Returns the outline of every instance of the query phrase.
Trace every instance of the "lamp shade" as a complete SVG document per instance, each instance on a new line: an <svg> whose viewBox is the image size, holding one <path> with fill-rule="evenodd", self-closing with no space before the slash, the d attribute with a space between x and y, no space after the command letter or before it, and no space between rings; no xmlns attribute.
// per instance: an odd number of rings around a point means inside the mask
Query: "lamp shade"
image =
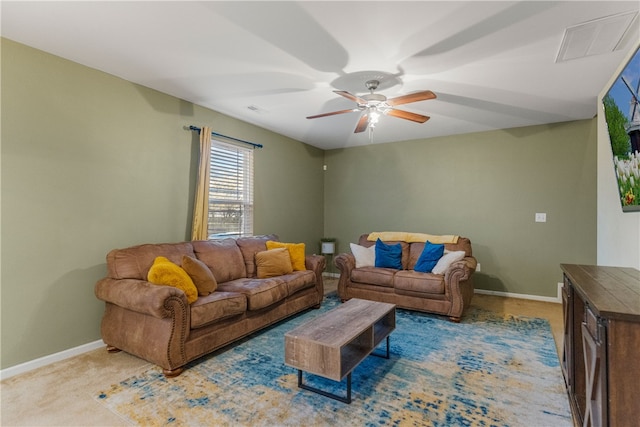
<svg viewBox="0 0 640 427"><path fill-rule="evenodd" d="M321 253L324 254L334 254L335 250L335 242L321 242Z"/></svg>

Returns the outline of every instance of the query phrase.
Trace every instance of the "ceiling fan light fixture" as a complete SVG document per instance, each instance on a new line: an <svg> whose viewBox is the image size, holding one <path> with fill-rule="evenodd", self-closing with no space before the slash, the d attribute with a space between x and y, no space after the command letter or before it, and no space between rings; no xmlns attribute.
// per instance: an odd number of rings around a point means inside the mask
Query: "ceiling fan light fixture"
<svg viewBox="0 0 640 427"><path fill-rule="evenodd" d="M376 109L372 108L368 115L368 119L369 127L373 129L378 122L380 117L380 113Z"/></svg>

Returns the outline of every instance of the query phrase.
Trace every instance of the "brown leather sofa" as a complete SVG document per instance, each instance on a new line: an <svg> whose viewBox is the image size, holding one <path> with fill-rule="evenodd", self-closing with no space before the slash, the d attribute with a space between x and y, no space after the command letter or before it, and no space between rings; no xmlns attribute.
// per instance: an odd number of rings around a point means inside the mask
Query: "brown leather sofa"
<svg viewBox="0 0 640 427"><path fill-rule="evenodd" d="M242 238L162 244L147 244L111 251L107 256L107 276L96 283L95 292L98 299L106 302L101 327L102 338L110 352L125 351L160 366L167 377L179 375L187 363L280 320L311 307L319 308L324 296L322 275L325 265L325 257L317 255L304 257L306 269L267 279L256 279L255 253L266 250L266 241L279 239L274 235ZM174 287L156 285L147 281L147 274L156 257L163 256L180 266L183 254L202 260L211 270L218 284L216 291L189 304L185 292Z"/></svg>
<svg viewBox="0 0 640 427"><path fill-rule="evenodd" d="M413 269L424 248L425 242L384 241L388 244L400 243L402 247L402 270L369 266L357 268L354 255L350 253L339 254L335 259L335 264L340 271L337 293L343 301L353 298L359 298L396 304L396 307L448 316L452 321L459 322L470 303L474 293L474 287L472 279L477 263L472 254L471 242L468 238L459 237L456 243L445 243L445 249L449 251L465 251L464 258L450 265L443 274L417 272ZM369 233L360 236L358 244L369 248L377 242L368 240Z"/></svg>

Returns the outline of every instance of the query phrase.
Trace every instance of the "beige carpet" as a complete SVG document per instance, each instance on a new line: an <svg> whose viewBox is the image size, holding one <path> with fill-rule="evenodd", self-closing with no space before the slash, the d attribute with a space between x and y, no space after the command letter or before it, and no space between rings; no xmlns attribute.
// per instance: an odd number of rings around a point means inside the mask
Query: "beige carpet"
<svg viewBox="0 0 640 427"><path fill-rule="evenodd" d="M125 421L98 403L94 398L93 393L149 369L150 364L126 353L108 354L103 348L4 380L0 385L0 425L6 426L105 426L128 425ZM557 348L561 345L562 331L562 306L558 304L482 295L475 295L472 305L501 313L547 318L550 322ZM335 288L335 280L327 280L327 293Z"/></svg>

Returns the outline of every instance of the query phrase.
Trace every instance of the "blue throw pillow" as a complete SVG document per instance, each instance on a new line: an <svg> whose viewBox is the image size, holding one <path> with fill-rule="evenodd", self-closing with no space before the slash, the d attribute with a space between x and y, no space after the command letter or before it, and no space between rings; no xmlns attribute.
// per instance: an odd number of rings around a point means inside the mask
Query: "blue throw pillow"
<svg viewBox="0 0 640 427"><path fill-rule="evenodd" d="M386 244L379 239L376 241L375 254L375 267L392 268L400 270L402 267L402 247L400 243L391 245Z"/></svg>
<svg viewBox="0 0 640 427"><path fill-rule="evenodd" d="M430 273L444 253L444 244L433 244L427 241L425 245L422 253L416 263L414 270L419 272Z"/></svg>

